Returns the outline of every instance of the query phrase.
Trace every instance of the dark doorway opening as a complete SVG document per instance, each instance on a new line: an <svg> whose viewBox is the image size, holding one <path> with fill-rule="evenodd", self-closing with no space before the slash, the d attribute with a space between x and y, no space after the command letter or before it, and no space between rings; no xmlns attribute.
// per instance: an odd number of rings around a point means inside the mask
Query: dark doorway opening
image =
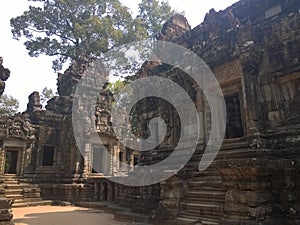
<svg viewBox="0 0 300 225"><path fill-rule="evenodd" d="M238 93L235 94L230 96L225 96L226 109L227 113L226 135L226 138L230 139L231 138L236 138L243 137L244 135L244 129L243 125L241 109L240 98Z"/></svg>
<svg viewBox="0 0 300 225"><path fill-rule="evenodd" d="M55 148L52 146L44 146L43 151L42 165L45 166L53 166L54 164L54 160Z"/></svg>
<svg viewBox="0 0 300 225"><path fill-rule="evenodd" d="M5 168L5 174L17 174L18 154L18 150L8 150L6 151Z"/></svg>
<svg viewBox="0 0 300 225"><path fill-rule="evenodd" d="M134 166L138 165L140 160L138 155L135 155L134 158Z"/></svg>
<svg viewBox="0 0 300 225"><path fill-rule="evenodd" d="M92 173L101 173L105 172L103 170L103 149L100 147L93 147L92 156Z"/></svg>

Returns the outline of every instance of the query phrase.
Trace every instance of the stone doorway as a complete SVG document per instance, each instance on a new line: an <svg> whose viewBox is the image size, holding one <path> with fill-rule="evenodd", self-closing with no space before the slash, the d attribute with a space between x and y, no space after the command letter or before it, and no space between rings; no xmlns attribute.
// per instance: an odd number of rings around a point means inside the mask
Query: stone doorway
<svg viewBox="0 0 300 225"><path fill-rule="evenodd" d="M17 150L6 150L5 167L5 174L17 174L18 172L18 165L19 151Z"/></svg>
<svg viewBox="0 0 300 225"><path fill-rule="evenodd" d="M92 152L92 173L102 173L104 172L103 167L103 149L100 147L93 147Z"/></svg>

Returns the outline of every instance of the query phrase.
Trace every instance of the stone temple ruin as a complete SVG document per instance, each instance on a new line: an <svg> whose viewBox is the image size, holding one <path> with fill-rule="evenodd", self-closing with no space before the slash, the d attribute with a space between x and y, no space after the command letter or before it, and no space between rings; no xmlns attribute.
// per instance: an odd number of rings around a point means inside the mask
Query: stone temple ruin
<svg viewBox="0 0 300 225"><path fill-rule="evenodd" d="M3 194L5 190L1 186L1 192L2 196L0 199L0 224L3 225L10 225L13 224L9 221L11 221L13 215L12 214L11 208L13 201L14 200L10 199L3 198ZM4 67L3 64L3 59L4 58L0 57L0 96L2 95L5 89L5 81L9 78L10 74L10 70Z"/></svg>
<svg viewBox="0 0 300 225"><path fill-rule="evenodd" d="M93 137L86 140L84 157L78 150L72 130L72 107L74 90L86 68L92 63L87 60L74 64L62 74L58 76L58 96L48 100L46 110L42 110L38 92L33 92L30 96L26 112L9 118L1 117L0 122L0 198L14 199L13 207L41 204L49 204L49 201L67 201L83 205L105 206L120 219L137 218L159 224L300 224L300 178L299 174L300 162L299 146L300 142L300 0L242 0L223 11L216 12L212 9L206 16L204 22L192 29L184 17L177 15L165 24L162 31L157 36L158 40L169 41L185 47L195 52L209 65L220 83L225 99L227 114L226 134L220 152L210 167L201 173L197 168L203 153L211 127L211 117L209 108L201 90L193 85L193 80L186 78L185 74L178 69L156 62L147 62L137 75L144 77L156 74L169 78L178 83L193 99L199 113L203 132L199 140L195 154L180 172L163 182L150 186L134 187L126 186L108 181L107 176L124 176L130 172L123 169L107 156L107 151L120 161L132 165L150 165L168 156L178 141L178 121L173 113L165 117L168 126L174 128L157 149L140 154L119 144L111 127L110 112L113 96L105 91L100 93L95 118L95 124L106 150L97 145ZM155 103L146 107L142 103L137 111L142 112L145 122L161 112L172 112L168 104L160 100L149 99ZM95 156L101 159L100 170L93 170L96 163ZM141 128L142 135L148 130Z"/></svg>

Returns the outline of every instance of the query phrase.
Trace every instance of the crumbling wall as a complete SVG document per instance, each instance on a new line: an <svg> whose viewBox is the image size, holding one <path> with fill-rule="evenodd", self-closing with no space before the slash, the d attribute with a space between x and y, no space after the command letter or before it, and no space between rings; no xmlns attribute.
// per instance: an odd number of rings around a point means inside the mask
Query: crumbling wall
<svg viewBox="0 0 300 225"><path fill-rule="evenodd" d="M224 197L223 218L216 223L229 224L265 224L281 224L296 221L295 216L299 211L296 197L299 192L299 156L298 152L300 127L299 120L299 73L300 69L299 40L300 1L294 0L285 1L281 0L272 1L247 0L242 0L223 11L217 12L212 10L207 14L203 23L191 30L187 29L181 33L181 26L173 25L178 20L173 20L166 24L162 34L158 34L158 38L176 43L186 47L198 54L211 68L219 82L225 97L229 102L232 96L238 96L239 105L235 105L240 112L239 126L243 126L240 134L230 135L225 139L217 160L218 170L223 179L223 187L226 192ZM155 72L160 76L165 76L179 83L183 83L182 87L186 90L190 90L188 82L184 83L185 78L180 71L160 64L146 63L141 71L143 76L151 76ZM143 155L141 158L144 165L151 164L163 159L168 154L163 154L164 146ZM184 188L186 181L194 177L181 175L188 169L183 169L177 176L179 185L182 181ZM176 207L171 203L162 206L157 212L170 209L174 213L184 209ZM149 115L146 120L150 120L152 115L156 115L153 109L146 104L145 112ZM161 192L166 193L174 189L174 185L161 185ZM198 106L198 112L210 116L206 111L205 102ZM196 105L197 94L202 94L195 90L189 92ZM161 202L168 203L167 195L162 197ZM180 202L186 199L184 195L176 199ZM187 213L186 218L198 220ZM199 160L199 155L195 155L193 162ZM210 128L210 121L206 120L207 128ZM234 124L233 119L227 126ZM228 111L229 115L236 112ZM205 129L207 135L210 129Z"/></svg>

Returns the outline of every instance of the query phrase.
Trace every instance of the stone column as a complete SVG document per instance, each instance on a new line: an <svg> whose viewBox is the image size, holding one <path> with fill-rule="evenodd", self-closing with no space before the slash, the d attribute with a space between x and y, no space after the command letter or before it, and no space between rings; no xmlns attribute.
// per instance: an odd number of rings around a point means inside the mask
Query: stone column
<svg viewBox="0 0 300 225"><path fill-rule="evenodd" d="M105 182L101 182L100 185L100 201L106 201L107 199L107 183Z"/></svg>
<svg viewBox="0 0 300 225"><path fill-rule="evenodd" d="M110 182L111 181L108 181L107 186L107 201L114 201L114 196L115 192L114 189L114 183Z"/></svg>
<svg viewBox="0 0 300 225"><path fill-rule="evenodd" d="M99 201L100 199L100 184L95 181L94 186L94 199L95 201Z"/></svg>
<svg viewBox="0 0 300 225"><path fill-rule="evenodd" d="M92 165L92 157L91 148L91 144L87 143L85 143L85 148L84 163L83 176L86 177L90 174L92 170L91 171Z"/></svg>
<svg viewBox="0 0 300 225"><path fill-rule="evenodd" d="M243 73L242 80L243 104L245 115L246 134L250 133L254 134L259 129L260 125L258 122L260 117L261 112L259 102L259 91L260 85L258 77L259 75L259 70L261 61L261 52L260 52L254 48L250 48L244 52L240 55L240 59L242 66Z"/></svg>
<svg viewBox="0 0 300 225"><path fill-rule="evenodd" d="M204 144L206 140L206 129L205 118L204 111L205 113L204 106L204 98L202 90L200 88L196 88L196 105L199 119L200 127L200 133L199 144Z"/></svg>

